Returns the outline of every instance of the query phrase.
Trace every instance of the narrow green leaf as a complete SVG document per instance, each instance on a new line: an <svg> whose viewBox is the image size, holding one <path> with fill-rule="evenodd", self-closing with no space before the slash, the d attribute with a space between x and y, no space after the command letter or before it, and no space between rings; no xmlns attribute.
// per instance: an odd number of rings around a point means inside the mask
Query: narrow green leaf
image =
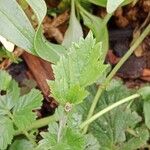
<svg viewBox="0 0 150 150"><path fill-rule="evenodd" d="M5 150L7 147L9 143L10 145L13 138L14 134L14 130L12 121L8 118L1 116L0 117L0 136L1 134L0 139L0 148L1 150Z"/></svg>
<svg viewBox="0 0 150 150"><path fill-rule="evenodd" d="M47 9L46 4L44 0L37 0L39 1L35 0L26 0L33 10L37 17L40 25L46 15L46 13Z"/></svg>
<svg viewBox="0 0 150 150"><path fill-rule="evenodd" d="M108 0L87 0L90 2L97 5L104 7L106 7L107 1Z"/></svg>
<svg viewBox="0 0 150 150"><path fill-rule="evenodd" d="M31 53L35 54L34 50L33 49L33 40L35 33L35 32L31 24L23 11L16 1L17 0L0 0L0 19L1 17L0 26L0 35L1 35L13 43Z"/></svg>
<svg viewBox="0 0 150 150"><path fill-rule="evenodd" d="M106 7L107 3L108 0L87 0L90 2L99 6ZM123 6L128 4L132 2L134 0L125 0L122 5Z"/></svg>
<svg viewBox="0 0 150 150"><path fill-rule="evenodd" d="M146 126L150 129L150 101L144 101L143 109L145 121Z"/></svg>
<svg viewBox="0 0 150 150"><path fill-rule="evenodd" d="M116 1L112 0L107 0L107 4L106 8L108 13L110 14L114 12L125 0L114 0Z"/></svg>
<svg viewBox="0 0 150 150"><path fill-rule="evenodd" d="M41 25L44 18L46 16L47 8L45 3L44 0L38 0L38 3L37 0L27 0L27 1L33 10L38 19L38 25L39 23L34 39L34 48L37 54L44 59L53 63L56 63L59 59L60 55L65 53L65 48L63 46L59 45L53 44L47 41L43 35L42 30L42 25Z"/></svg>
<svg viewBox="0 0 150 150"><path fill-rule="evenodd" d="M71 12L70 17L69 26L65 34L64 39L62 45L66 47L67 48L69 48L71 46L72 42L78 42L81 37L83 37L83 33L81 25L76 17L75 10L75 0L71 0Z"/></svg>

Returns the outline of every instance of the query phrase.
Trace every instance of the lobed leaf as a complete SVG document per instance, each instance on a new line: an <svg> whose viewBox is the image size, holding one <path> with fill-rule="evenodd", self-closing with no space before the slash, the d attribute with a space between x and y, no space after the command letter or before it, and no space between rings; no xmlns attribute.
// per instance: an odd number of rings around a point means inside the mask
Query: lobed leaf
<svg viewBox="0 0 150 150"><path fill-rule="evenodd" d="M88 94L88 93L85 88L90 85L97 81L102 75L105 71L108 66L109 65L104 65L104 62L103 53L101 50L101 43L96 43L96 42L91 33L89 33L85 40L81 39L78 44L73 44L68 53L66 56L62 56L57 64L58 65L52 65L55 76L55 81L50 81L48 82L51 89L52 95L58 102L62 104L66 104L67 102L75 104L82 102L82 101Z"/></svg>
<svg viewBox="0 0 150 150"><path fill-rule="evenodd" d="M127 147L128 144L128 149L132 140L135 141L139 141L139 143L138 144L134 142L130 146L134 149L142 147L144 143L148 140L148 131L147 129L143 129L143 127L137 128L142 119L140 115L131 108L127 108L128 104L124 104L112 110L99 118L91 124L88 132L94 135L97 139L100 145L101 149L107 150L111 149L116 150L121 150L126 147ZM119 82L114 80L113 81L107 89L103 94L99 101L99 102L95 111L95 113L105 108L119 100L130 95L132 91L126 90L128 89ZM88 99L78 106L77 105L77 110L80 114L84 114L83 117L85 117L91 105L91 100L93 96L91 95ZM145 134L145 136L141 131L142 131L142 129ZM94 96L94 94L96 92L92 92ZM129 132L127 131L130 130Z"/></svg>
<svg viewBox="0 0 150 150"><path fill-rule="evenodd" d="M36 114L33 112L32 111L36 109L40 108L40 107L42 104L42 97L41 92L35 89L32 89L29 93L21 97L20 97L15 106L13 110L13 112L14 120L17 125L20 129L23 129L29 126L36 118Z"/></svg>
<svg viewBox="0 0 150 150"><path fill-rule="evenodd" d="M1 150L5 150L7 148L8 144L11 144L15 131L14 130L13 123L10 119L3 116L0 116L0 136L1 134L0 139L0 148Z"/></svg>

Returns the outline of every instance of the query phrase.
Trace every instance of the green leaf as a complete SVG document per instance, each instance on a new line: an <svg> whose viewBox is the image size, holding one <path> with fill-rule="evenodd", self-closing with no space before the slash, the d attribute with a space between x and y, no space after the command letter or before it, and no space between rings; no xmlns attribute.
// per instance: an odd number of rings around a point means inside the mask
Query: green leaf
<svg viewBox="0 0 150 150"><path fill-rule="evenodd" d="M9 86L11 79L12 79L10 75L5 71L0 70L0 91L3 90L7 90L7 89Z"/></svg>
<svg viewBox="0 0 150 150"><path fill-rule="evenodd" d="M107 3L108 0L87 0L90 2L99 6L106 7ZM122 4L122 6L126 5L132 2L134 0L125 0Z"/></svg>
<svg viewBox="0 0 150 150"><path fill-rule="evenodd" d="M114 12L125 0L114 0L116 1L112 0L107 0L107 4L106 8L108 13L110 14Z"/></svg>
<svg viewBox="0 0 150 150"><path fill-rule="evenodd" d="M37 150L61 150L59 149L66 150L80 150L84 149L85 142L83 136L75 130L71 129L72 128L67 128L63 129L64 131L62 132L64 132L61 138L60 140L59 138L59 141L57 136L59 132L59 128L57 123L54 123L49 125L49 129L47 130L50 132L41 133L41 134L44 139L39 142L39 147L38 145Z"/></svg>
<svg viewBox="0 0 150 150"><path fill-rule="evenodd" d="M0 16L1 20L0 25L1 30L0 31L0 35L1 35L13 43L31 53L35 54L34 50L33 49L33 40L35 33L35 32L32 26L27 17L21 8L16 1L17 0L0 0Z"/></svg>
<svg viewBox="0 0 150 150"><path fill-rule="evenodd" d="M5 90L6 94L4 95L0 95L0 115L4 115L9 113L7 112L10 111L12 109L16 102L19 97L20 91L20 90L17 83L15 82L17 81L12 80L11 76L5 71L2 71L1 69L0 74L0 88L1 90Z"/></svg>
<svg viewBox="0 0 150 150"><path fill-rule="evenodd" d="M29 93L21 97L20 97L13 110L13 112L14 120L17 125L20 129L23 129L29 126L36 118L36 114L33 112L32 111L36 109L40 108L40 107L42 104L42 97L41 92L35 89L32 89Z"/></svg>
<svg viewBox="0 0 150 150"><path fill-rule="evenodd" d="M34 150L33 146L28 140L23 138L21 139L17 138L19 139L17 139L13 142L9 148L9 150Z"/></svg>
<svg viewBox="0 0 150 150"><path fill-rule="evenodd" d="M0 139L0 148L1 150L5 150L7 147L9 143L10 145L13 138L14 134L14 130L12 121L8 118L1 116L0 117L0 136L1 134Z"/></svg>
<svg viewBox="0 0 150 150"><path fill-rule="evenodd" d="M60 55L65 53L65 48L63 46L54 44L51 43L46 40L42 33L42 25L41 25L43 20L46 15L47 8L45 3L44 0L39 0L38 2L35 0L27 0L27 1L33 10L38 19L38 23L39 23L37 30L35 34L34 41L34 46L35 50L39 56L48 61L53 62L51 63L56 63L59 59Z"/></svg>
<svg viewBox="0 0 150 150"><path fill-rule="evenodd" d="M150 129L150 101L144 101L143 108L144 115L145 121L146 126Z"/></svg>
<svg viewBox="0 0 150 150"><path fill-rule="evenodd" d="M42 29L40 26L35 35L34 43L35 49L38 55L44 59L53 63L56 64L61 56L62 54L63 56L66 52L65 48L63 46L55 44L49 43L45 38L44 36L43 38Z"/></svg>
<svg viewBox="0 0 150 150"><path fill-rule="evenodd" d="M101 149L106 150L111 150L109 149L116 150L123 150L120 146L124 147L131 139L135 139L139 140L142 138L144 142L139 143L138 148L139 148L144 145L142 144L147 141L147 134L145 138L143 138L143 134L139 134L136 136L136 132L138 131L137 125L138 127L141 123L142 117L138 115L138 113L133 110L131 109L133 108L127 108L128 104L124 104L112 110L99 118L90 125L88 132L92 134L96 137L99 142ZM96 109L94 113L95 113L109 106L119 100L130 95L132 91L130 91L118 81L113 80L112 84L111 85L102 95L97 105ZM84 114L83 117L85 118L91 105L92 96L91 94L89 98L78 106L77 105L77 110L80 114ZM127 131L130 129L134 135ZM95 95L96 88L92 94ZM135 136L137 137L136 139Z"/></svg>
<svg viewBox="0 0 150 150"><path fill-rule="evenodd" d="M146 128L142 127L138 128L137 128L135 132L137 133L137 136L135 137L133 137L128 141L124 144L123 145L120 149L121 150L131 150L140 149L138 148L142 147L147 144L147 140L149 139L149 132Z"/></svg>
<svg viewBox="0 0 150 150"><path fill-rule="evenodd" d="M138 90L138 92L142 97L144 101L150 101L150 86L146 86L141 88Z"/></svg>
<svg viewBox="0 0 150 150"><path fill-rule="evenodd" d="M36 33L32 26L29 20L22 9L16 1L17 0L7 0L9 1L4 0L0 0L0 19L1 17L0 28L3 30L0 30L0 35L4 36L7 39L18 46L35 55L37 55L37 54L44 59L51 62L55 63L58 61L59 57L60 54L65 53L64 47L63 46L50 43L44 38L42 33L41 24L46 14L47 8L46 10L46 5L44 0L37 0L39 1L33 0L27 0L27 1L33 10L38 19L39 23Z"/></svg>
<svg viewBox="0 0 150 150"><path fill-rule="evenodd" d="M71 3L71 12L70 17L69 26L66 32L65 33L64 39L62 45L66 47L67 48L69 48L72 44L72 42L78 42L81 36L82 37L83 37L83 33L82 28L79 22L76 17L75 11L74 0L72 0Z"/></svg>
<svg viewBox="0 0 150 150"><path fill-rule="evenodd" d="M106 7L107 1L108 0L87 0L90 2L97 5L104 7Z"/></svg>
<svg viewBox="0 0 150 150"><path fill-rule="evenodd" d="M50 81L48 82L51 89L52 95L58 102L62 104L66 104L67 102L75 104L82 102L82 100L86 97L88 93L85 88L90 85L97 81L102 75L105 71L108 65L104 65L104 62L103 53L101 50L101 44L96 42L91 33L89 33L85 40L81 39L78 44L73 44L68 53L66 56L62 56L57 64L58 65L52 65L55 76L55 81Z"/></svg>
<svg viewBox="0 0 150 150"><path fill-rule="evenodd" d="M97 43L98 42L102 42L102 49L101 49L103 52L104 57L105 57L109 47L108 31L107 27L101 18L95 16L89 13L83 8L81 6L81 10L80 12L82 16L84 23L89 29L91 29L96 38Z"/></svg>
<svg viewBox="0 0 150 150"><path fill-rule="evenodd" d="M87 150L99 150L100 148L100 146L98 140L91 134L87 134L86 136L85 134L86 141L86 145L84 149Z"/></svg>
<svg viewBox="0 0 150 150"><path fill-rule="evenodd" d="M26 0L33 10L37 17L40 25L46 15L46 13L47 9L46 4L44 0L37 0L39 1L33 0Z"/></svg>

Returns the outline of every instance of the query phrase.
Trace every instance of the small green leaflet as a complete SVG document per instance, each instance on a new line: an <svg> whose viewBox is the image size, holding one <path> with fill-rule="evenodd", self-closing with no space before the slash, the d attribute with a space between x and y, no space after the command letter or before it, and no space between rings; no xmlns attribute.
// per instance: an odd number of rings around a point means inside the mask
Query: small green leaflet
<svg viewBox="0 0 150 150"><path fill-rule="evenodd" d="M24 129L28 127L34 120L35 122L36 116L36 114L32 112L32 110L39 109L42 104L42 97L41 93L37 90L36 89L32 89L29 93L21 97L20 97L15 106L13 110L13 112L14 120L18 127L23 130ZM24 115L25 114L27 115Z"/></svg>
<svg viewBox="0 0 150 150"><path fill-rule="evenodd" d="M15 131L13 126L13 122L8 118L3 116L0 116L0 148L1 150L5 150L6 149L8 144L11 144L11 142L13 138Z"/></svg>
<svg viewBox="0 0 150 150"><path fill-rule="evenodd" d="M82 37L83 37L83 33L81 25L77 19L76 17L75 10L75 0L71 0L71 12L70 17L69 26L65 34L64 39L62 45L66 47L67 48L69 48L71 46L72 42L78 42L81 36Z"/></svg>
<svg viewBox="0 0 150 150"><path fill-rule="evenodd" d="M23 131L25 129L30 126L33 121L35 121L36 117L35 111L34 113L33 110L40 108L42 104L42 99L43 99L42 95L40 91L35 89L31 90L28 94L25 95L20 97L20 89L18 86L18 85L15 80L12 80L11 76L7 73L6 72L1 70L0 73L0 79L2 79L3 76L4 78L5 79L0 81L1 88L0 91L5 91L6 93L7 94L0 95L0 134L1 134L0 139L0 149L6 149L8 145L9 144L10 144L14 136L15 130ZM4 81L7 83L5 85Z"/></svg>
<svg viewBox="0 0 150 150"><path fill-rule="evenodd" d="M9 76L9 74L5 71L0 71L0 90L6 90L9 86L11 80L12 80L11 76Z"/></svg>
<svg viewBox="0 0 150 150"><path fill-rule="evenodd" d="M85 146L85 141L84 136L80 133L79 133L78 129L74 128L70 128L68 125L68 117L65 111L64 112L64 108L60 106L56 111L56 114L55 114L58 121L56 122L50 123L48 128L48 132L42 132L41 135L43 138L40 142L39 140L39 144L36 149L37 150L73 150L83 150Z"/></svg>
<svg viewBox="0 0 150 150"><path fill-rule="evenodd" d="M86 38L87 39L80 39L79 43L77 44L74 43L70 48L67 55L61 57L58 63L57 64L52 66L53 68L54 73L55 77L55 81L48 81L48 83L51 89L52 95L59 103L63 104L63 105L67 103L67 102L75 104L82 102L85 97L87 97L88 93L85 88L90 85L97 81L103 74L108 66L104 64L104 60L103 53L101 50L101 43L96 43L96 41L93 37L92 33L90 32Z"/></svg>

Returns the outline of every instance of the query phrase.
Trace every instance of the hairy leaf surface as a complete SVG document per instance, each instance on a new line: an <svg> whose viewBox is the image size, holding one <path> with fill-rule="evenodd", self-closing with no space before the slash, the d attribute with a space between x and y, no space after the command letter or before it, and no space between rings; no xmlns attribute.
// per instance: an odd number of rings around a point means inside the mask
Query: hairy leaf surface
<svg viewBox="0 0 150 150"><path fill-rule="evenodd" d="M66 104L67 102L75 104L82 102L82 100L86 97L88 93L85 88L90 85L97 81L102 75L108 66L104 64L103 52L101 50L101 43L96 43L96 42L91 33L89 33L89 35L85 38L87 39L81 39L78 44L73 44L70 49L67 55L61 57L59 63L58 61L57 65L53 65L53 69L55 76L55 81L50 81L48 82L50 86L52 94L52 95L58 102L62 104Z"/></svg>
<svg viewBox="0 0 150 150"><path fill-rule="evenodd" d="M8 144L11 144L11 142L13 138L15 132L14 131L13 123L12 122L9 118L1 116L0 117L0 148L1 150L5 150L6 149Z"/></svg>
<svg viewBox="0 0 150 150"><path fill-rule="evenodd" d="M15 122L19 128L23 129L29 126L36 118L36 114L33 112L31 111L39 108L42 104L42 97L41 92L35 89L32 90L27 94L21 97L20 97L13 110L13 113Z"/></svg>
<svg viewBox="0 0 150 150"><path fill-rule="evenodd" d="M101 149L108 150L123 150L123 149L127 150L127 146L129 149L129 145L131 144L131 150L139 148L145 144L148 138L148 132L147 128L143 129L143 127L137 128L135 127L141 122L142 118L133 110L127 107L128 105L129 104L124 104L112 110L99 118L90 125L89 132L93 134L97 139L98 140L101 147ZM130 95L131 93L127 88L117 81L113 81L109 88L104 92L97 106L95 113L105 108L119 100L126 97ZM82 103L78 109L79 112L82 113L84 112L84 116L87 113L90 107L91 103L92 96L90 96L90 99L88 99ZM134 143L136 142L131 143L131 141L139 141L139 143ZM140 132L143 130L144 133Z"/></svg>

